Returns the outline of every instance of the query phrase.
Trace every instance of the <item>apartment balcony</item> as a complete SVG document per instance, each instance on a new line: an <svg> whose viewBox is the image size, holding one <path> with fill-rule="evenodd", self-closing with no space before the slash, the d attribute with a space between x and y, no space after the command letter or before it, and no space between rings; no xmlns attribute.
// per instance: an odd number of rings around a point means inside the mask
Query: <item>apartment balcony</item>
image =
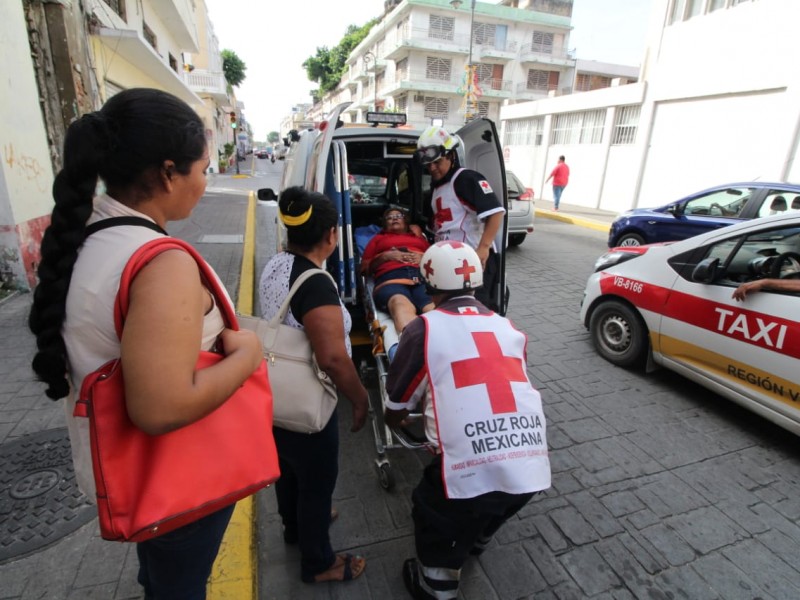
<svg viewBox="0 0 800 600"><path fill-rule="evenodd" d="M202 99L194 93L187 83L183 71L179 73L172 69L165 61L137 31L128 29L119 29L99 27L94 32L103 47L103 52L107 53L107 59L111 66L109 73L113 73L115 65L110 58L118 56L151 79L162 89L175 95L190 104L203 104ZM130 77L130 71L127 67L124 71L120 71L119 76ZM120 80L120 84L127 85L134 81Z"/></svg>
<svg viewBox="0 0 800 600"><path fill-rule="evenodd" d="M486 99L494 98L501 99L508 99L512 98L513 92L513 83L511 80L497 79L494 78L481 81L478 83L483 98Z"/></svg>
<svg viewBox="0 0 800 600"><path fill-rule="evenodd" d="M557 87L551 87L529 88L527 84L523 82L516 85L513 99L518 100L536 100L546 98L550 95L550 90L557 90Z"/></svg>
<svg viewBox="0 0 800 600"><path fill-rule="evenodd" d="M506 41L503 43L499 42L474 44L473 49L473 60L476 57L480 59L490 59L508 61L514 60L517 56L518 46L517 42L511 41Z"/></svg>
<svg viewBox="0 0 800 600"><path fill-rule="evenodd" d="M392 81L385 81L381 89L387 90L387 95L394 95L404 91L421 92L428 92L436 94L460 94L458 90L462 83L462 74L452 75L448 78L431 78L424 73L412 72L403 74Z"/></svg>
<svg viewBox="0 0 800 600"><path fill-rule="evenodd" d="M186 79L190 89L199 96L204 96L213 98L219 104L223 104L228 102L227 84L223 73L219 73L195 69L187 74Z"/></svg>
<svg viewBox="0 0 800 600"><path fill-rule="evenodd" d="M397 60L406 56L412 51L426 51L469 54L469 35L455 35L443 36L440 32L424 28L414 28L406 27L396 32L395 39L386 41L384 59Z"/></svg>
<svg viewBox="0 0 800 600"><path fill-rule="evenodd" d="M570 51L558 48L552 48L548 50L546 47L539 50L531 50L529 45L520 51L519 59L522 64L529 63L534 63L558 66L574 67L576 62L574 51Z"/></svg>
<svg viewBox="0 0 800 600"><path fill-rule="evenodd" d="M184 51L195 53L199 52L198 36L195 24L195 16L192 8L193 0L158 0L148 5L158 16L172 36Z"/></svg>

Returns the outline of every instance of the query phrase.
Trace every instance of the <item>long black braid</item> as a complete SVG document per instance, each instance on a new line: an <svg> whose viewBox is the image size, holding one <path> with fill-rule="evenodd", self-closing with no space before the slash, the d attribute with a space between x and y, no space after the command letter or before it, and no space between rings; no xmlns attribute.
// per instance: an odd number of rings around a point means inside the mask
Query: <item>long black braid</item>
<svg viewBox="0 0 800 600"><path fill-rule="evenodd" d="M202 121L187 104L164 91L139 88L124 91L111 98L100 111L85 115L68 127L64 148L64 167L56 176L53 187L54 206L50 224L43 235L37 285L29 318L29 327L36 336L38 350L31 364L39 379L48 385L47 396L56 400L68 395L67 356L62 331L70 282L79 249L85 239L86 223L92 212L93 201L99 177L109 190L124 190L145 201L150 195L155 173L167 160L172 160L178 173L188 174L192 164L204 156L206 145Z"/></svg>

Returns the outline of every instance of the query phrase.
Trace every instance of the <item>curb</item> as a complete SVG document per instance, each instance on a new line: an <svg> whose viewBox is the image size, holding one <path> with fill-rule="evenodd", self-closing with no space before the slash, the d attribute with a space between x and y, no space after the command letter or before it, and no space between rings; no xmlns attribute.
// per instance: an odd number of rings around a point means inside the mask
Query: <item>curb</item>
<svg viewBox="0 0 800 600"><path fill-rule="evenodd" d="M607 233L610 229L610 224L601 221L597 221L550 210L542 209L535 209L535 215L539 217L552 219L580 226Z"/></svg>
<svg viewBox="0 0 800 600"><path fill-rule="evenodd" d="M256 506L252 495L238 502L223 539L207 585L207 600L255 600L257 596L258 579L255 518ZM250 190L246 214L246 218L241 269L236 309L239 314L251 315L253 307L255 251L255 194Z"/></svg>

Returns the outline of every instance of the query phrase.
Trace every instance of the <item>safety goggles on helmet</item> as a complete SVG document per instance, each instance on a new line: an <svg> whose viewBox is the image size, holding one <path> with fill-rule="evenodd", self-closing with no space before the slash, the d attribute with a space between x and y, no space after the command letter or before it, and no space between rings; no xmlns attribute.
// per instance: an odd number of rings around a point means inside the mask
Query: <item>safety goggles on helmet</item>
<svg viewBox="0 0 800 600"><path fill-rule="evenodd" d="M422 164L427 165L432 163L443 157L446 153L444 146L438 145L434 145L416 149L416 154Z"/></svg>

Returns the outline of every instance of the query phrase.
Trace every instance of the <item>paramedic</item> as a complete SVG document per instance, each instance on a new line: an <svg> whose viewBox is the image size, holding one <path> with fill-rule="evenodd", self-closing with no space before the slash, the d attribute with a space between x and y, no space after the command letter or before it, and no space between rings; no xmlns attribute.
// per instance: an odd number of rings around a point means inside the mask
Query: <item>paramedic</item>
<svg viewBox="0 0 800 600"><path fill-rule="evenodd" d="M499 276L500 262L494 240L503 223L505 209L485 177L478 172L460 167L456 152L460 140L442 128L433 126L424 130L417 142L417 154L423 165L427 167L431 175L433 226L435 241L454 240L467 243L476 250L484 271L484 286L477 294L478 299L494 311L501 310L492 300Z"/></svg>
<svg viewBox="0 0 800 600"><path fill-rule="evenodd" d="M435 454L411 496L417 558L406 559L403 566L403 581L414 599L457 598L461 568L470 555L481 554L497 530L538 492L550 487L551 476L546 442L545 421L539 393L533 388L526 374L526 336L500 315L492 313L472 296L482 282L482 268L475 250L459 241L436 242L421 258L421 271L437 308L408 324L388 374L385 419L390 428L400 425L412 409L423 413L425 434Z"/></svg>
<svg viewBox="0 0 800 600"><path fill-rule="evenodd" d="M430 296L427 293L419 272L419 260L430 244L417 227L417 233L411 231L405 212L399 208L388 208L383 215L384 227L368 243L363 253L361 267L364 273L373 277L375 285L373 295L377 308L389 312L399 335L407 325L419 313L434 309Z"/></svg>

